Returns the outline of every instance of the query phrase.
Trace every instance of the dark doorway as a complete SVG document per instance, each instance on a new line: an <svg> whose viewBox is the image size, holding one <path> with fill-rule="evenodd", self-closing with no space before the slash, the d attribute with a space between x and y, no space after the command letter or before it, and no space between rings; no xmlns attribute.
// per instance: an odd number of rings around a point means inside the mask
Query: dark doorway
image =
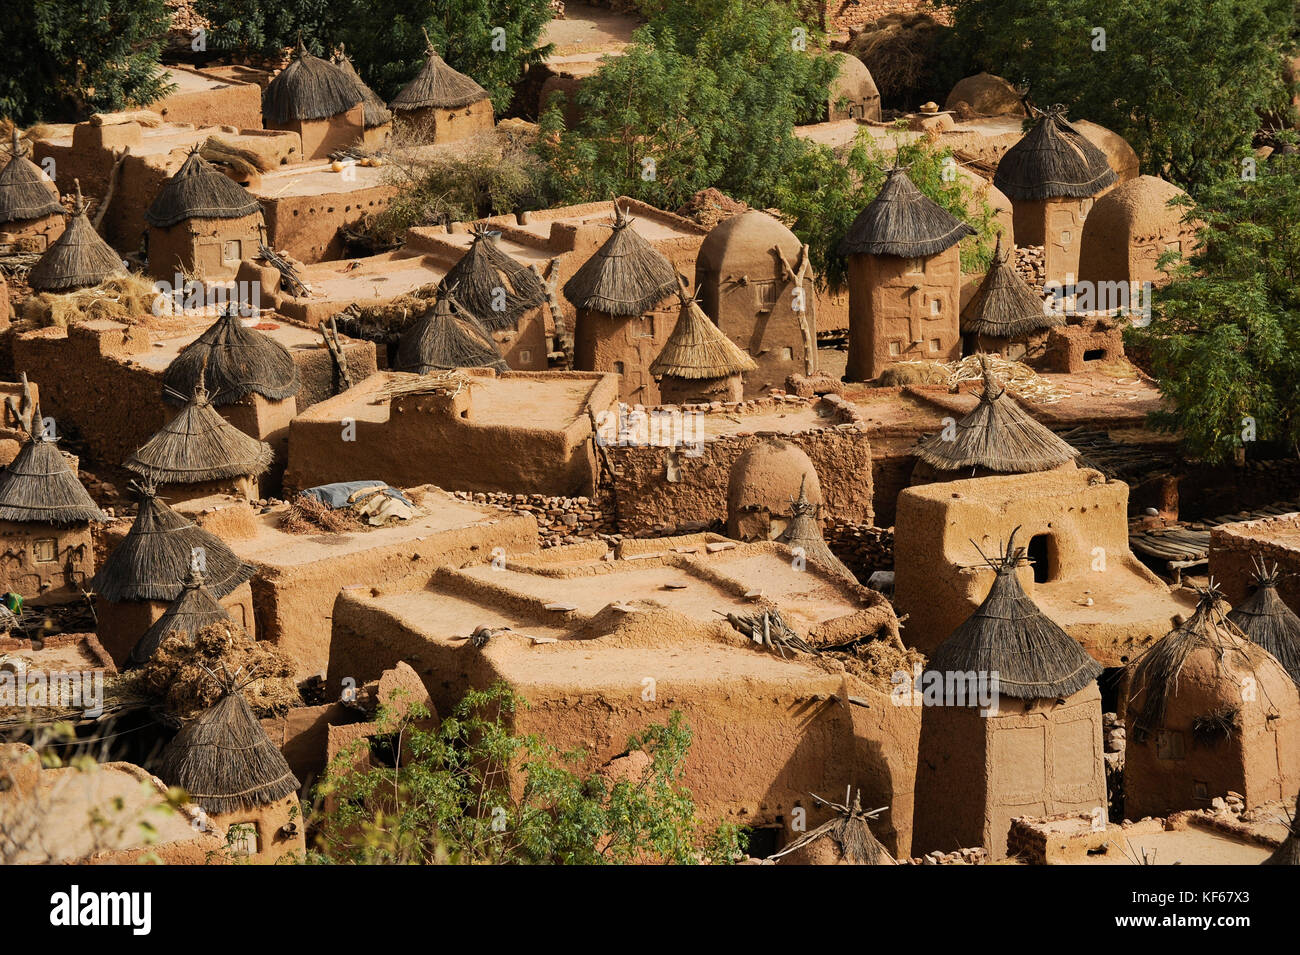
<svg viewBox="0 0 1300 955"><path fill-rule="evenodd" d="M1031 539L1027 548L1026 555L1032 563L1034 578L1035 582L1040 583L1048 582L1051 578L1050 557L1051 540L1049 534L1036 535Z"/></svg>

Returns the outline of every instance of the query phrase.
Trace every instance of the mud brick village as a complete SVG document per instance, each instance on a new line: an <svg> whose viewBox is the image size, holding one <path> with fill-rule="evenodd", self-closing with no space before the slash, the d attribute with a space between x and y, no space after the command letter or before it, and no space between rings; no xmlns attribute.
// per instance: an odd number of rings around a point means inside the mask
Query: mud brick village
<svg viewBox="0 0 1300 955"><path fill-rule="evenodd" d="M517 0L511 22L457 21L435 0L403 19L338 0L318 17L270 11L256 24L225 0L108 2L62 39L7 37L0 126L0 862L19 863L571 862L918 865L1300 864L1300 315L1293 288L1300 179L1291 20L1171 61L1179 83L1216 88L1205 114L1113 73L1137 43L1168 0L1144 0L1049 54L1007 43L1006 9L1092 10L1096 3L682 1L585 4ZM1212 0L1249 17L1261 0Z"/></svg>

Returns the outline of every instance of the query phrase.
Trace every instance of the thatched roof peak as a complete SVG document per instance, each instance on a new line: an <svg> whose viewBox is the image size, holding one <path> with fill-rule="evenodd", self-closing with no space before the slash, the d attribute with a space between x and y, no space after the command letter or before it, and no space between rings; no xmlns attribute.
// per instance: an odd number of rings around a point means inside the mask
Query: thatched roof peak
<svg viewBox="0 0 1300 955"><path fill-rule="evenodd" d="M615 203L611 236L577 271L564 286L563 293L577 308L622 317L639 316L662 302L679 288L679 278L672 264L631 226L634 220Z"/></svg>
<svg viewBox="0 0 1300 955"><path fill-rule="evenodd" d="M184 347L163 373L164 400L176 405L187 401L184 396L193 395L204 375L211 403L218 406L231 404L255 392L270 400L281 400L296 394L300 386L296 364L286 348L268 336L243 324L236 306L228 306L220 317L194 341Z"/></svg>
<svg viewBox="0 0 1300 955"><path fill-rule="evenodd" d="M426 61L420 72L394 97L390 104L394 110L403 111L424 108L458 109L488 98L488 92L470 77L456 70L446 63L436 50L426 31L427 55Z"/></svg>
<svg viewBox="0 0 1300 955"><path fill-rule="evenodd" d="M525 313L544 304L548 299L545 285L535 273L498 248L495 241L497 233L480 223L471 228L471 246L452 267L437 286L441 292L455 288L457 302L465 307L489 331L513 329Z"/></svg>
<svg viewBox="0 0 1300 955"><path fill-rule="evenodd" d="M927 257L943 252L964 238L976 234L974 229L945 210L919 190L908 176L903 166L895 165L889 172L879 193L855 219L839 246L840 253L847 256L861 254L907 257Z"/></svg>
<svg viewBox="0 0 1300 955"><path fill-rule="evenodd" d="M355 81L340 67L310 54L300 36L294 57L288 66L272 79L263 93L263 121L269 125L282 125L298 121L326 119L346 112L364 101L363 97Z"/></svg>
<svg viewBox="0 0 1300 955"><path fill-rule="evenodd" d="M782 533L777 538L778 542L785 544L793 550L799 549L807 559L821 566L829 572L855 585L859 583L855 575L831 550L825 541L821 525L817 518L819 506L809 502L806 493L806 475L801 478L798 498L791 505L792 518Z"/></svg>
<svg viewBox="0 0 1300 955"><path fill-rule="evenodd" d="M0 224L42 218L52 215L62 215L64 210L58 199L57 189L40 167L23 155L20 134L15 126L13 133L10 158L0 171Z"/></svg>
<svg viewBox="0 0 1300 955"><path fill-rule="evenodd" d="M29 272L28 283L36 292L65 292L97 285L111 278L127 274L121 256L96 232L85 213L86 205L82 196L78 179L74 180L76 191L76 211L70 218L64 231L55 242L50 245Z"/></svg>
<svg viewBox="0 0 1300 955"><path fill-rule="evenodd" d="M868 823L878 818L887 807L870 810L862 810L859 790L853 793L851 805L846 792L846 804L834 803L812 793L812 797L816 805L829 807L835 814L831 820L803 835L768 859L775 861L790 857L788 861L797 864L819 864L833 862L862 865L892 865L896 862L873 834ZM826 842L830 843L829 852L819 851Z"/></svg>
<svg viewBox="0 0 1300 955"><path fill-rule="evenodd" d="M160 755L158 774L167 784L184 788L193 801L209 813L220 814L250 810L285 799L301 786L279 749L271 741L241 693L232 687L218 702L185 725Z"/></svg>
<svg viewBox="0 0 1300 955"><path fill-rule="evenodd" d="M1077 692L1098 677L1103 669L1077 642L1043 612L1024 591L1016 570L1025 559L1023 548L1015 548L1016 528L1011 534L1001 555L987 560L996 572L992 586L980 607L935 650L928 668L941 672L974 672L998 675L998 691L1001 695L1022 699L1064 698Z"/></svg>
<svg viewBox="0 0 1300 955"><path fill-rule="evenodd" d="M201 381L183 409L160 429L126 461L125 467L158 484L191 484L237 477L261 475L271 465L273 454L269 445L237 429L213 408Z"/></svg>
<svg viewBox="0 0 1300 955"><path fill-rule="evenodd" d="M1093 196L1118 181L1105 153L1067 121L1064 106L1055 106L1042 113L1036 125L1005 153L999 162L993 185L1013 201L1029 201L1053 198L1084 198Z"/></svg>
<svg viewBox="0 0 1300 955"><path fill-rule="evenodd" d="M192 566L181 593L168 607L161 617L147 630L132 650L127 660L127 669L142 666L152 657L164 640L173 633L181 633L192 643L200 631L206 627L218 622L231 619L230 615L206 588L202 574Z"/></svg>
<svg viewBox="0 0 1300 955"><path fill-rule="evenodd" d="M11 463L0 472L0 520L22 522L37 522L58 525L107 521L108 517L95 504L52 439L47 439L38 428Z"/></svg>
<svg viewBox="0 0 1300 955"><path fill-rule="evenodd" d="M734 343L702 310L695 299L679 293L681 300L679 316L672 332L650 367L651 373L659 378L664 376L695 380L723 378L757 369L757 364L750 355Z"/></svg>
<svg viewBox="0 0 1300 955"><path fill-rule="evenodd" d="M460 368L490 367L502 372L509 370L491 335L474 314L462 306L450 291L443 293L405 328L401 336L393 370L423 375Z"/></svg>
<svg viewBox="0 0 1300 955"><path fill-rule="evenodd" d="M190 219L237 219L260 212L260 206L256 199L240 185L211 166L199 153L200 147L196 144L178 171L165 182L145 214L146 219L151 226L165 228Z"/></svg>
<svg viewBox="0 0 1300 955"><path fill-rule="evenodd" d="M1048 470L1076 458L1078 452L1021 408L998 383L986 358L982 358L984 386L977 407L955 424L955 433L942 431L924 438L913 451L921 460L939 472L981 468L998 473L1027 473Z"/></svg>
<svg viewBox="0 0 1300 955"><path fill-rule="evenodd" d="M1044 302L1030 287L1018 273L1014 264L1014 247L1003 255L999 234L989 270L973 296L961 313L961 329L962 333L1007 339L1020 338L1041 330L1063 324L1063 316L1044 307Z"/></svg>
<svg viewBox="0 0 1300 955"><path fill-rule="evenodd" d="M1278 567L1268 568L1261 559L1255 558L1255 591L1227 615L1227 620L1239 628L1247 638L1273 655L1300 687L1300 617L1282 600L1277 591Z"/></svg>
<svg viewBox="0 0 1300 955"><path fill-rule="evenodd" d="M392 114L382 99L361 78L350 58L346 54L344 44L340 44L330 61L353 79L362 97L364 128L370 129L386 125L392 121Z"/></svg>

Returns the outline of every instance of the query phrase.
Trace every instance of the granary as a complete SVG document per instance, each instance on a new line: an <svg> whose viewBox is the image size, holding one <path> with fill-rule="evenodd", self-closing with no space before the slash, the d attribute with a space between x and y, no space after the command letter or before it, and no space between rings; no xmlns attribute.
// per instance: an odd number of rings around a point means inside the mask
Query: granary
<svg viewBox="0 0 1300 955"><path fill-rule="evenodd" d="M55 444L37 424L14 460L0 472L0 543L5 551L0 556L0 589L17 593L33 602L64 602L80 596L93 573L95 560L90 523L109 519L92 500ZM40 421L38 409L33 416L36 423Z"/></svg>
<svg viewBox="0 0 1300 955"><path fill-rule="evenodd" d="M172 502L221 493L231 494L248 499L259 499L258 479L272 464L273 454L269 445L236 428L212 407L201 377L191 397L182 410L165 425L125 462L124 467L154 484Z"/></svg>
<svg viewBox="0 0 1300 955"><path fill-rule="evenodd" d="M744 374L756 371L758 367L754 360L730 339L707 317L693 298L682 295L678 321L663 348L651 364L650 371L657 381L662 402L669 404L709 403L715 401L740 401L744 394Z"/></svg>
<svg viewBox="0 0 1300 955"><path fill-rule="evenodd" d="M507 366L491 335L471 312L465 308L450 294L444 292L419 315L410 322L402 333L394 365L394 371L423 375L463 368L487 367L506 372Z"/></svg>
<svg viewBox="0 0 1300 955"><path fill-rule="evenodd" d="M836 57L838 70L830 85L828 120L832 122L845 119L880 122L881 117L881 98L879 90L868 68L858 57L850 54L841 54Z"/></svg>
<svg viewBox="0 0 1300 955"><path fill-rule="evenodd" d="M961 311L960 320L965 350L968 354L977 352L996 353L1009 360L1033 363L1041 360L1045 354L1049 329L1064 324L1063 315L1045 307L1043 299L1033 291L1015 269L1013 248L1003 253L999 236L989 270L972 297Z"/></svg>
<svg viewBox="0 0 1300 955"><path fill-rule="evenodd" d="M754 396L783 386L789 374L813 375L816 371L817 293L806 246L781 222L761 211L750 210L719 223L701 243L695 265L696 292L705 311L724 333L757 362L758 370L746 376L745 395Z"/></svg>
<svg viewBox="0 0 1300 955"><path fill-rule="evenodd" d="M1168 273L1157 267L1157 261L1167 252L1176 253L1175 260L1165 268L1173 269L1196 250L1199 222L1184 220L1189 211L1187 205L1170 205L1171 201L1185 199L1187 194L1176 186L1154 176L1143 175L1117 186L1097 199L1084 224L1078 262L1078 281L1095 283L1112 282L1127 283L1131 288L1147 282L1160 287L1169 281Z"/></svg>
<svg viewBox="0 0 1300 955"><path fill-rule="evenodd" d="M392 114L383 101L364 81L357 72L351 60L347 55L341 43L330 61L351 78L355 84L362 97L364 134L361 144L365 149L378 150L387 144L392 128Z"/></svg>
<svg viewBox="0 0 1300 955"><path fill-rule="evenodd" d="M913 360L946 361L960 357L961 343L959 319L961 275L958 241L976 232L921 193L900 166L893 167L879 193L857 217L838 248L848 259L850 308L849 349L845 378L854 381L874 380L893 362Z"/></svg>
<svg viewBox="0 0 1300 955"><path fill-rule="evenodd" d="M471 78L450 67L429 42L426 62L421 70L390 102L396 121L401 125L410 127L423 140L430 143L444 143L466 138L480 132L490 131L494 126L493 105L486 90Z"/></svg>
<svg viewBox="0 0 1300 955"><path fill-rule="evenodd" d="M62 293L97 285L111 278L125 275L126 271L122 259L97 232L86 216L84 203L78 183L76 190L76 212L69 217L66 228L48 247L28 274L28 283L34 292Z"/></svg>
<svg viewBox="0 0 1300 955"><path fill-rule="evenodd" d="M1013 202L1015 237L1020 245L1044 245L1045 281L1072 286L1077 278L1082 232L1096 198L1118 181L1103 151L1066 120L1063 107L1056 106L1043 113L1034 127L999 160L993 184Z"/></svg>
<svg viewBox="0 0 1300 955"><path fill-rule="evenodd" d="M790 865L894 865L895 861L871 831L869 821L880 815L880 810L864 811L861 806L861 791L853 795L852 804L838 804L814 796L815 803L830 807L834 813L833 818L799 837L769 858L779 864Z"/></svg>
<svg viewBox="0 0 1300 955"><path fill-rule="evenodd" d="M549 349L546 326L547 290L541 278L533 271L499 249L495 243L498 235L485 224L477 223L470 230L473 237L469 248L451 268L439 283L439 289L449 292L490 332L508 367L521 371L543 371L547 369Z"/></svg>
<svg viewBox="0 0 1300 955"><path fill-rule="evenodd" d="M733 538L745 541L776 539L786 530L793 516L793 504L800 499L813 506L819 506L823 500L821 486L815 469L807 454L798 445L776 437L754 445L735 459L730 471L727 496L727 534Z"/></svg>
<svg viewBox="0 0 1300 955"><path fill-rule="evenodd" d="M355 80L339 67L310 53L300 39L293 59L268 85L263 92L262 114L266 129L293 131L300 135L303 159L322 159L337 151L356 145L365 137L363 96Z"/></svg>
<svg viewBox="0 0 1300 955"><path fill-rule="evenodd" d="M121 666L147 629L165 613L171 603L181 595L192 570L201 572L211 593L229 611L233 620L251 634L254 626L251 591L247 583L257 569L239 559L220 538L198 526L168 506L148 484L139 485L139 512L125 536L118 542L92 580L100 642Z"/></svg>
<svg viewBox="0 0 1300 955"><path fill-rule="evenodd" d="M1106 667L1124 666L1168 631L1175 616L1188 610L1165 583L1135 557L1129 546L1128 485L1088 468L1065 468L1017 475L995 475L906 488L898 497L895 521L895 604L900 612L910 615L904 635L909 645L929 654L971 614L986 594L992 572L976 547L989 551L1019 526L1031 561L1022 582L1037 606Z"/></svg>
<svg viewBox="0 0 1300 955"><path fill-rule="evenodd" d="M574 368L586 371L614 372L620 375L620 397L629 404L658 405L660 394L649 368L669 336L676 319L664 302L680 289L680 278L671 263L633 228L626 212L616 205L611 236L563 285L563 295L578 309L574 337Z"/></svg>
<svg viewBox="0 0 1300 955"><path fill-rule="evenodd" d="M993 859L1005 858L1011 819L1020 816L1042 816L1062 812L1105 812L1107 793L1102 741L1101 695L1096 681L1103 669L1025 593L1018 575L1025 551L1016 548L1013 530L1003 554L989 561L995 575L987 595L973 614L934 650L917 692L926 687L925 681L942 679L945 693L925 702L922 717L916 795L914 853L980 845L988 849Z"/></svg>
<svg viewBox="0 0 1300 955"><path fill-rule="evenodd" d="M983 359L983 386L978 405L962 419L948 422L943 429L919 442L914 452L919 460L913 474L913 482L975 477L990 474L1023 474L1072 466L1078 452L1022 409L998 382L989 363Z"/></svg>
<svg viewBox="0 0 1300 955"><path fill-rule="evenodd" d="M148 661L168 637L179 633L192 644L201 630L215 623L232 620L229 613L213 596L204 584L202 573L191 566L180 595L170 604L165 612L146 631L132 649L123 669L141 667Z"/></svg>
<svg viewBox="0 0 1300 955"><path fill-rule="evenodd" d="M210 404L221 410L222 416L245 434L270 444L277 457L283 460L286 450L289 423L297 411L295 397L300 387L297 365L285 346L268 336L244 324L236 307L230 305L211 326L179 352L163 372L163 400L173 405L191 402L193 396L203 389Z"/></svg>
<svg viewBox="0 0 1300 955"><path fill-rule="evenodd" d="M184 725L159 756L158 774L167 784L183 788L205 814L205 822L225 836L227 851L238 860L270 863L292 853L305 851L305 826L297 793L300 784L280 752L269 738L237 687L230 686L218 702Z"/></svg>
<svg viewBox="0 0 1300 955"><path fill-rule="evenodd" d="M1276 562L1270 569L1264 561L1257 559L1254 578L1256 586L1254 593L1234 607L1227 617L1247 638L1267 651L1279 662L1295 682L1300 687L1300 617L1283 602L1277 592L1278 568Z"/></svg>
<svg viewBox="0 0 1300 955"><path fill-rule="evenodd" d="M23 155L20 133L14 128L10 158L0 171L0 245L8 245L24 251L44 252L64 229L64 209L59 200L58 189L41 168Z"/></svg>
<svg viewBox="0 0 1300 955"><path fill-rule="evenodd" d="M150 274L157 278L171 280L180 275L208 280L233 278L242 259L256 255L260 240L261 208L257 200L240 185L214 168L202 158L196 145L178 171L167 180L145 214L148 225L148 258Z"/></svg>
<svg viewBox="0 0 1300 955"><path fill-rule="evenodd" d="M838 576L853 584L858 583L857 578L849 569L831 550L825 541L818 518L819 506L809 502L804 485L804 479L801 479L799 498L791 504L791 519L776 540L790 548L797 558L814 562L825 570Z"/></svg>
<svg viewBox="0 0 1300 955"><path fill-rule="evenodd" d="M1212 585L1202 591L1196 610L1130 666L1125 755L1125 814L1131 818L1209 807L1213 800L1235 791L1249 808L1286 798L1300 786L1300 691L1280 663L1263 648L1251 642L1225 615L1218 590Z"/></svg>

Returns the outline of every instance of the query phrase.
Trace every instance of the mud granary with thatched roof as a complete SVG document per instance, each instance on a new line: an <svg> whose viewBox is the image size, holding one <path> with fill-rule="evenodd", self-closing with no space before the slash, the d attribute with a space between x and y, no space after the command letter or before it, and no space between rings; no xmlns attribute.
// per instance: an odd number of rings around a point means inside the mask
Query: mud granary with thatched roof
<svg viewBox="0 0 1300 955"><path fill-rule="evenodd" d="M267 86L263 93L263 123L266 129L283 130L299 133L302 145L302 158L308 160L326 158L333 152L353 146L363 140L365 131L363 95L356 80L340 67L310 53L300 38L293 59Z"/></svg>
<svg viewBox="0 0 1300 955"><path fill-rule="evenodd" d="M444 143L464 139L475 134L492 130L494 126L493 105L486 90L473 79L449 66L429 41L425 63L417 75L393 97L390 103L397 124L409 127L424 141L431 143Z"/></svg>
<svg viewBox="0 0 1300 955"><path fill-rule="evenodd" d="M193 276L211 280L234 278L242 259L257 254L262 216L260 204L246 189L202 159L197 144L177 171L165 182L144 215L148 226L148 261L150 274L157 278L171 280L178 275Z"/></svg>
<svg viewBox="0 0 1300 955"><path fill-rule="evenodd" d="M393 367L395 371L423 375L463 368L490 368L503 372L508 369L491 335L475 315L461 305L452 294L444 292L410 323L402 333Z"/></svg>
<svg viewBox="0 0 1300 955"><path fill-rule="evenodd" d="M662 402L672 404L707 403L715 401L735 402L743 398L744 386L743 375L758 370L755 361L729 338L706 316L694 299L682 295L679 317L672 332L660 353L651 364L650 370L657 380Z"/></svg>
<svg viewBox="0 0 1300 955"><path fill-rule="evenodd" d="M1273 655L1296 683L1300 687L1300 618L1280 597L1277 590L1279 570L1275 562L1270 567L1266 561L1256 558L1254 575L1255 589L1246 599L1238 603L1227 616L1228 621L1237 626L1246 637Z"/></svg>
<svg viewBox="0 0 1300 955"><path fill-rule="evenodd" d="M1058 312L1045 306L1043 298L1032 290L1015 269L1015 247L1004 250L999 236L988 272L959 315L965 353L971 354L979 352L997 354L1008 360L1038 365L1045 357L1050 330L1064 324L1064 317Z"/></svg>
<svg viewBox="0 0 1300 955"><path fill-rule="evenodd" d="M876 379L889 365L899 361L947 361L960 357L961 345L959 317L961 278L959 242L976 231L920 192L900 165L890 170L879 193L856 218L838 248L848 259L849 307L849 351L845 378L856 382Z"/></svg>
<svg viewBox="0 0 1300 955"><path fill-rule="evenodd" d="M126 661L125 668L137 668L147 663L165 640L176 633L192 644L203 629L213 624L232 620L229 613L206 588L202 573L192 566L181 593L146 631L132 649Z"/></svg>
<svg viewBox="0 0 1300 955"><path fill-rule="evenodd" d="M1072 285L1077 277L1084 226L1096 199L1118 182L1105 153L1067 121L1064 107L1056 106L1042 113L1033 128L1000 158L993 182L1013 203L1014 234L1019 245L1044 245L1045 281Z"/></svg>
<svg viewBox="0 0 1300 955"><path fill-rule="evenodd" d="M218 702L184 725L159 756L158 775L167 784L184 788L190 799L203 810L205 824L224 834L229 852L250 862L273 862L289 854L305 851L305 828L297 793L300 783L236 686L229 686Z"/></svg>
<svg viewBox="0 0 1300 955"><path fill-rule="evenodd" d="M918 759L914 852L982 844L994 859L1005 858L1010 821L1017 816L1045 816L1057 813L1105 811L1107 792L1102 741L1101 695L1096 681L1103 668L1032 600L1023 587L1019 576L1029 571L1013 530L1002 554L990 559L980 580L993 579L980 606L934 650L915 693L942 686L932 700L924 700Z"/></svg>
<svg viewBox="0 0 1300 955"><path fill-rule="evenodd" d="M701 245L696 260L695 287L702 308L724 333L758 365L745 379L745 397L753 397L783 386L789 374L813 375L817 368L818 295L807 248L785 225L764 212L749 210L715 225Z"/></svg>
<svg viewBox="0 0 1300 955"><path fill-rule="evenodd" d="M563 294L577 309L574 338L574 366L580 370L618 373L620 377L620 398L630 404L652 405L659 403L658 387L650 369L676 323L677 315L666 303L680 288L680 278L672 264L635 229L633 218L616 205L612 225L612 234L563 286Z"/></svg>
<svg viewBox="0 0 1300 955"><path fill-rule="evenodd" d="M28 274L28 283L35 292L64 293L101 284L108 279L125 275L126 269L120 256L97 232L86 214L86 207L78 182L76 188L76 210L68 219L66 227L54 242L50 244Z"/></svg>
<svg viewBox="0 0 1300 955"><path fill-rule="evenodd" d="M17 251L42 252L62 233L64 226L64 209L59 200L58 188L40 167L24 156L21 137L15 127L8 160L0 170L0 246L10 246Z"/></svg>
<svg viewBox="0 0 1300 955"><path fill-rule="evenodd" d="M496 240L499 234L480 222L471 228L472 241L469 248L456 262L438 284L439 291L453 294L457 303L473 315L490 334L507 366L518 371L545 371L548 367L548 291L538 274L497 247Z"/></svg>
<svg viewBox="0 0 1300 955"><path fill-rule="evenodd" d="M344 45L340 44L331 59L331 63L353 79L362 97L364 134L361 145L366 149L377 150L386 145L391 135L393 115L384 102L365 82L357 72L350 58L346 53Z"/></svg>

